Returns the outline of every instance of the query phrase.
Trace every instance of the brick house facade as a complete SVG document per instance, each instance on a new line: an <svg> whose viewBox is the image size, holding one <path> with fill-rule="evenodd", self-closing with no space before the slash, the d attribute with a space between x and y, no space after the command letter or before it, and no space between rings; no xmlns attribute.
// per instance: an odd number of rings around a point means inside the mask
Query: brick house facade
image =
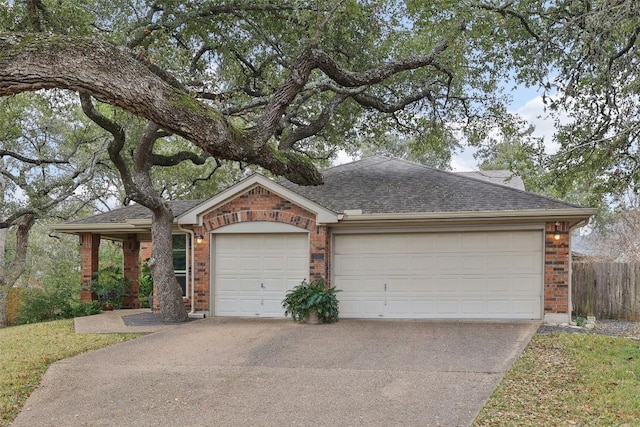
<svg viewBox="0 0 640 427"><path fill-rule="evenodd" d="M478 203L481 198L493 197L501 209L473 210L466 206L444 213L425 210L424 214L412 212L376 212L359 198L368 197L386 202L395 197L392 192L384 191L386 199L379 199L378 188L368 189L347 166L336 178L329 174L325 180L338 201L334 205L321 188L299 188L289 183L277 183L256 174L204 202L185 203L180 209L173 208L177 218L175 233L186 232L188 237L188 283L185 304L191 312L204 312L214 315L215 286L213 254L217 252L216 241L231 229L243 236L262 235L265 226L273 228L277 237L293 231L306 244L307 279L325 279L329 285L349 288L342 295L350 295L359 311L354 311L347 317L374 317L366 309L367 305L402 303L406 309L394 312L388 308L380 317L432 318L411 308L415 301L429 303L429 298L458 306L463 318L539 318L551 322L567 322L571 312L570 281L570 236L572 228L586 220L594 211L506 187L470 180L461 182L479 195L469 203ZM124 272L131 284L124 301L126 307L138 307L138 278L141 260L149 257L148 225L137 219L130 228L140 227L142 231L123 230ZM90 231L98 222L93 219L60 230L79 232L81 245L82 281L88 284L97 266L97 248L101 236L110 238L98 230ZM417 283L431 283L435 297L426 297L423 290L407 291L400 282L404 277L392 263L394 259L412 268L406 259L413 257L419 263L430 264L439 274L419 279ZM404 162L394 161L394 169L405 167L413 173L425 174L424 179L449 179L456 185L455 178ZM411 244L426 245L435 238L443 248L458 244L459 249L414 254L407 247ZM377 296L374 287L378 275L385 288L396 286L397 292ZM486 298L479 292L465 296L472 282L485 287L491 295ZM501 256L509 257L502 268L486 267ZM446 263L458 258L457 273L448 273ZM383 245L395 239L400 242L397 250L404 255L396 256L393 247ZM378 271L388 261L389 267L376 276L367 276L367 269ZM348 252L361 243L361 250L372 255L359 255ZM372 210L343 208L340 203L349 204L349 195L355 206ZM247 302L260 296L257 290L245 295ZM502 249L496 246L503 241L512 246ZM435 318L456 316L437 312ZM351 194L343 194L348 186L355 187ZM445 288L438 280L450 283L453 288ZM364 246L363 241L375 242L372 248ZM478 307L492 307L487 312L478 311ZM406 277L415 277L418 273L407 271ZM293 262L284 254L279 261ZM451 297L451 289L458 289L460 293ZM272 255L264 251L260 256L266 259ZM82 299L91 298L86 288ZM501 197L512 197L513 203L506 201ZM532 265L539 255L539 267ZM370 267L355 267L371 262ZM373 289L370 299L366 289ZM486 274L474 272L473 268Z"/></svg>

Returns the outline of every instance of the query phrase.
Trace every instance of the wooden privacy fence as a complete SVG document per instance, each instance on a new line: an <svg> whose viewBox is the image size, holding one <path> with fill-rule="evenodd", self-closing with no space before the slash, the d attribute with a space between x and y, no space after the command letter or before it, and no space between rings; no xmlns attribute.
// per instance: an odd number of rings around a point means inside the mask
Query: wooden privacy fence
<svg viewBox="0 0 640 427"><path fill-rule="evenodd" d="M574 262L572 266L572 299L575 313L585 315L594 315L598 319L640 320L640 263L579 262Z"/></svg>

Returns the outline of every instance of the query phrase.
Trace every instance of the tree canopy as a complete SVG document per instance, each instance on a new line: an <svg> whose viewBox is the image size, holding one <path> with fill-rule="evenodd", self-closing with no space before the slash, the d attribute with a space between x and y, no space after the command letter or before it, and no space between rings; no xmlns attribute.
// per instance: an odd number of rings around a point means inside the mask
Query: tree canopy
<svg viewBox="0 0 640 427"><path fill-rule="evenodd" d="M68 26L62 26L57 19L71 15L74 2L28 1L26 8L5 5L5 30L0 37L0 95L57 87L79 91L152 120L165 131L185 137L216 158L256 164L301 184L320 184L321 178L307 157L326 157L360 136L380 136L390 129L422 135L454 126L476 140L484 136L488 128L507 120L499 92L502 45L493 28L501 18L497 13L455 1L373 2L342 1L188 2L164 1L144 2L90 2L80 7Z"/></svg>

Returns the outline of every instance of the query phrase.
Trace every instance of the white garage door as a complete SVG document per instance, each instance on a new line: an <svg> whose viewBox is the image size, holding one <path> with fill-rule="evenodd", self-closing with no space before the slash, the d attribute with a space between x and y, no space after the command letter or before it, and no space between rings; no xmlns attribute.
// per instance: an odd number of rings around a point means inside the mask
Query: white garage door
<svg viewBox="0 0 640 427"><path fill-rule="evenodd" d="M335 235L334 285L343 292L338 293L341 317L367 318L540 319L542 315L543 240L541 231L501 231L497 232L464 232L399 234Z"/></svg>
<svg viewBox="0 0 640 427"><path fill-rule="evenodd" d="M214 293L214 316L243 316L284 317L284 312L281 303L287 291L308 277L309 267L308 235L304 233L291 233L287 234L216 234L214 240L213 269L215 273L213 283Z"/></svg>

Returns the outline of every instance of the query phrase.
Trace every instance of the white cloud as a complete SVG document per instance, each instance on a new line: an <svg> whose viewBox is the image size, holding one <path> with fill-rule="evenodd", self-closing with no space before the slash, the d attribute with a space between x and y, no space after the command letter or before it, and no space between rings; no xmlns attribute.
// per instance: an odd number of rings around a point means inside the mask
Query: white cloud
<svg viewBox="0 0 640 427"><path fill-rule="evenodd" d="M528 122L535 126L535 130L532 136L544 138L545 150L549 155L555 153L559 148L558 144L554 141L553 137L556 130L556 124L554 119L550 117L544 110L544 104L541 96L537 96L528 101L515 112ZM565 117L561 117L561 121L564 121Z"/></svg>

